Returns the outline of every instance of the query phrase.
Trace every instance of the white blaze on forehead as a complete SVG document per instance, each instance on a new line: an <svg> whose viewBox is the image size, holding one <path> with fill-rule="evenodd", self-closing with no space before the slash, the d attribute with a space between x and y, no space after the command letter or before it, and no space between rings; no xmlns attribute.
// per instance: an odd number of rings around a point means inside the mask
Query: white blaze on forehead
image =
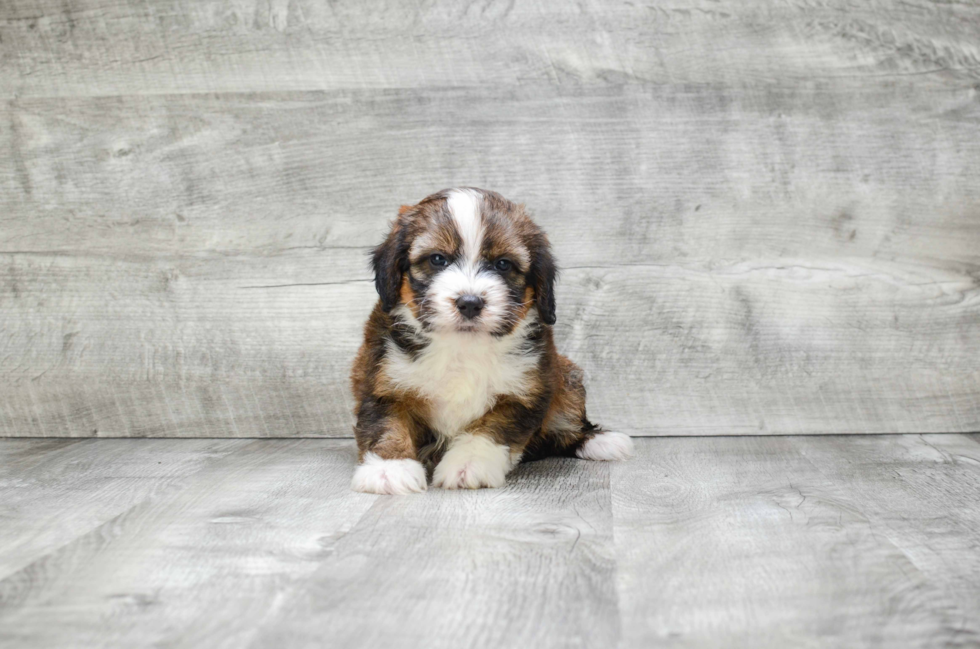
<svg viewBox="0 0 980 649"><path fill-rule="evenodd" d="M479 325L486 331L493 331L505 324L508 318L510 301L509 289L500 275L483 268L482 249L484 238L483 220L480 208L482 197L480 192L469 189L453 189L448 192L446 199L449 212L461 241L460 249L453 263L436 274L429 287L424 301L430 314L428 322L437 330L454 330L464 322L455 301L462 295L477 295L485 301L478 319Z"/></svg>
<svg viewBox="0 0 980 649"><path fill-rule="evenodd" d="M453 189L448 195L447 204L462 240L461 257L469 262L471 266L478 263L482 246L483 234L482 221L480 211L480 196L472 190L460 189Z"/></svg>

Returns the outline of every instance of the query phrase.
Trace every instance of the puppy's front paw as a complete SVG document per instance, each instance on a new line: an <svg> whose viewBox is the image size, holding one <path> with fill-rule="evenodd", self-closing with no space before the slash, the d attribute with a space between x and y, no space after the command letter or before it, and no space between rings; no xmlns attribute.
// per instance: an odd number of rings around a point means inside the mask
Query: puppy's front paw
<svg viewBox="0 0 980 649"><path fill-rule="evenodd" d="M633 442L629 436L621 433L611 432L605 432L596 435L585 441L576 451L577 457L588 460L607 461L623 460L627 459L633 454L634 448Z"/></svg>
<svg viewBox="0 0 980 649"><path fill-rule="evenodd" d="M423 466L420 462L410 459L383 459L374 453L369 452L364 455L363 463L356 468L351 484L352 490L368 493L399 495L425 491L427 487L426 474Z"/></svg>
<svg viewBox="0 0 980 649"><path fill-rule="evenodd" d="M465 434L457 437L434 470L433 485L447 489L463 489L494 488L503 486L506 481L506 474L512 468L511 453L507 446L496 444L493 440L477 435Z"/></svg>

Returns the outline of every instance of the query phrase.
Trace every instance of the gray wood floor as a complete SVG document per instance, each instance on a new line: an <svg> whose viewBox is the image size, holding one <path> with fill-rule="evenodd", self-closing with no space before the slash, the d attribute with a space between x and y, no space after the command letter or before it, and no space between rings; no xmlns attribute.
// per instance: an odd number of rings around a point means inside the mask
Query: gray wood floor
<svg viewBox="0 0 980 649"><path fill-rule="evenodd" d="M597 647L978 646L980 630L980 437L968 435L663 438L637 440L638 458L621 465L555 459L521 466L502 490L460 493L437 490L401 499L349 492L355 450L350 440L135 439L91 440L0 439L0 643L5 647L69 646L346 647Z"/></svg>

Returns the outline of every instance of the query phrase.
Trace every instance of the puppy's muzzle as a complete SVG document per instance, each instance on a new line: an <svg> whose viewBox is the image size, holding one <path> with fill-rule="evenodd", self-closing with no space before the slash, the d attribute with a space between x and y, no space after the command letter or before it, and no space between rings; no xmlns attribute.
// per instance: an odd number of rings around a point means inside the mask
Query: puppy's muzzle
<svg viewBox="0 0 980 649"><path fill-rule="evenodd" d="M463 317L469 320L476 318L481 312L484 306L484 300L480 297L475 295L467 294L456 299L456 304L457 308Z"/></svg>

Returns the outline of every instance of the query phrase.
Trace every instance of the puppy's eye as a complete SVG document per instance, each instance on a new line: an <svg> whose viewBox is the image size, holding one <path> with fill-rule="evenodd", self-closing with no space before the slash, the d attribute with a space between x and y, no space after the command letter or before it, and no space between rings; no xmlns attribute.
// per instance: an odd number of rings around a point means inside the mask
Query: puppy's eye
<svg viewBox="0 0 980 649"><path fill-rule="evenodd" d="M494 268L498 271L503 272L507 272L513 268L513 263L506 259L498 259L494 264Z"/></svg>
<svg viewBox="0 0 980 649"><path fill-rule="evenodd" d="M440 268L448 266L449 262L447 258L444 255L437 253L430 255L429 261L432 266Z"/></svg>

